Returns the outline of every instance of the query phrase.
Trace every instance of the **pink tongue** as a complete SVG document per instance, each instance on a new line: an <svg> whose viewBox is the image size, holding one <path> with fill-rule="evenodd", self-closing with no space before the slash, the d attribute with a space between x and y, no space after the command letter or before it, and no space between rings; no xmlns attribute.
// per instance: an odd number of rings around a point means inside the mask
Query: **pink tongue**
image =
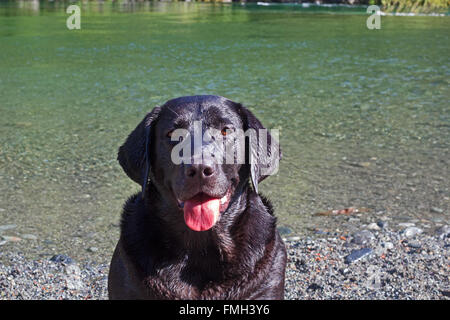
<svg viewBox="0 0 450 320"><path fill-rule="evenodd" d="M220 212L220 199L210 198L204 194L200 194L184 202L184 216L185 222L189 228L195 231L204 231L209 229L214 226L218 219Z"/></svg>

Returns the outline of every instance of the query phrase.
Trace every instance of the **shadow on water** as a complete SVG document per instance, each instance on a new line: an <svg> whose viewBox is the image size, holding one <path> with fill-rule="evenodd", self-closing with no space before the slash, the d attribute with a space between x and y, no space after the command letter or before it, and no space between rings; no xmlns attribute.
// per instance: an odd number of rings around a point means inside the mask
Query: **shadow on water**
<svg viewBox="0 0 450 320"><path fill-rule="evenodd" d="M22 241L6 243L0 248L23 251L29 255L46 257L56 253L66 253L78 259L108 260L118 237L119 219L122 203L139 188L124 175L116 160L117 148L149 109L177 96L208 93L222 95L245 104L270 128L279 128L284 156L279 173L263 182L261 189L274 203L280 225L291 228L291 234L306 234L315 228L344 233L352 228L351 221L373 222L379 219L390 219L392 228L402 221L419 221L430 228L449 222L449 66L449 19L445 17L382 17L382 30L367 30L367 15L328 8L327 12L286 8L211 4L146 2L132 8L119 3L82 4L81 30L69 31L66 27L65 7L55 4L18 6L0 2L0 142L0 225L16 225L1 233L21 237ZM317 217L313 213L349 207L366 207L371 211L353 216Z"/></svg>

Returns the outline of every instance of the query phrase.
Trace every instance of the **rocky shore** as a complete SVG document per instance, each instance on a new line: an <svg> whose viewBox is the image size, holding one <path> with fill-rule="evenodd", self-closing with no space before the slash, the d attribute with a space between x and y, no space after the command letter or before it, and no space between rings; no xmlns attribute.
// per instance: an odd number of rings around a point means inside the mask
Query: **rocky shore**
<svg viewBox="0 0 450 320"><path fill-rule="evenodd" d="M319 233L309 237L287 237L285 241L288 252L288 263L286 273L286 299L450 299L450 254L450 226L446 225L437 229L432 233L424 233L420 227L406 223L400 231L393 231L380 221L366 226L358 231L348 235ZM0 293L0 299L107 299L107 286L108 264L78 263L68 256L55 254L51 259L29 260L19 253L3 251L0 255Z"/></svg>
<svg viewBox="0 0 450 320"><path fill-rule="evenodd" d="M296 241L286 241L289 257L286 278L286 299L446 299L450 299L450 257L449 253L450 245L450 227L446 225L435 230L434 234L424 234L420 228L412 225L406 226L403 230L395 232L379 226L369 225L372 230L364 229L349 236L329 235L319 239L308 238Z"/></svg>

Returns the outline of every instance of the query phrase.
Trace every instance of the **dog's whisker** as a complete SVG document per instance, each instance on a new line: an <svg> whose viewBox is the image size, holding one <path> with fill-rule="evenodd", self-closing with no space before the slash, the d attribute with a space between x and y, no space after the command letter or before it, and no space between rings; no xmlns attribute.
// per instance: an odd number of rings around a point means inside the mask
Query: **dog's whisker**
<svg viewBox="0 0 450 320"><path fill-rule="evenodd" d="M173 110L168 106L167 107L167 108L178 116L179 116L179 114Z"/></svg>

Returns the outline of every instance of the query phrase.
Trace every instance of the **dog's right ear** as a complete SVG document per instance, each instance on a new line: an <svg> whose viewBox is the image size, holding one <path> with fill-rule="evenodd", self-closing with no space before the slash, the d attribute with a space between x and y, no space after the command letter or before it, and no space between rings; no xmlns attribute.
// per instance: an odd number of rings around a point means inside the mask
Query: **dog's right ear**
<svg viewBox="0 0 450 320"><path fill-rule="evenodd" d="M142 186L142 197L145 197L149 175L151 171L151 164L150 157L152 128L161 110L161 107L155 107L151 112L147 114L143 120L139 124L130 134L123 145L119 149L117 158L125 173L135 182Z"/></svg>
<svg viewBox="0 0 450 320"><path fill-rule="evenodd" d="M245 131L251 133L250 129L256 134L252 137L250 137L248 151L251 155L250 172L250 178L255 192L258 193L258 184L269 175L278 172L278 164L282 157L282 154L278 140L273 137L251 111L241 104L234 104L238 109L238 111L242 118ZM265 135L265 144L258 140Z"/></svg>

